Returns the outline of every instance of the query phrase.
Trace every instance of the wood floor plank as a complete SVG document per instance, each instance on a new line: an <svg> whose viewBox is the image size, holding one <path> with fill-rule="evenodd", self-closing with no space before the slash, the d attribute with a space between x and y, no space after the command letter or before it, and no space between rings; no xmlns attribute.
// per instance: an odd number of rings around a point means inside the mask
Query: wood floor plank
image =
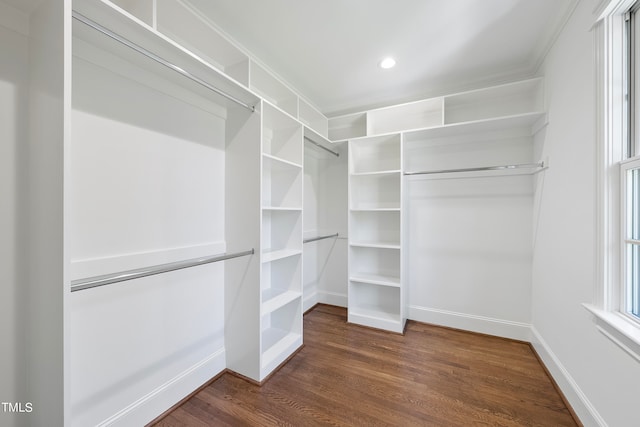
<svg viewBox="0 0 640 427"><path fill-rule="evenodd" d="M230 374L224 374L154 425L158 427L190 426L400 426L577 426L574 419L529 345L525 343L408 321L405 335L393 334L346 323L346 309L319 304L304 316L304 348L261 387Z"/></svg>

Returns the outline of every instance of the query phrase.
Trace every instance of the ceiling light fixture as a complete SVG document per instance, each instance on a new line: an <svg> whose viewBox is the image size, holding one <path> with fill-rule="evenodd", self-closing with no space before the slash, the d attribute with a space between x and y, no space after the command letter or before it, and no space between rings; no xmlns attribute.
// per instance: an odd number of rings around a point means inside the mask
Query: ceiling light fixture
<svg viewBox="0 0 640 427"><path fill-rule="evenodd" d="M385 69L389 69L395 66L396 64L396 60L391 57L386 57L388 58L384 58L379 64L380 68Z"/></svg>

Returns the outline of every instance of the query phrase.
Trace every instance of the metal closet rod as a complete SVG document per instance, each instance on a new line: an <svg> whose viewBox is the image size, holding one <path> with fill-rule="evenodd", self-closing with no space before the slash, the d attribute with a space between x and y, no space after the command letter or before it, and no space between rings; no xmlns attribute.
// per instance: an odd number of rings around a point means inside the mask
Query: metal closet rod
<svg viewBox="0 0 640 427"><path fill-rule="evenodd" d="M187 78L223 97L247 109L252 112L255 112L255 106L252 106L213 86L205 81L172 63L160 57L146 49L115 33L81 14L79 12L73 11L71 16L75 19L109 37L116 41L141 54Z"/></svg>
<svg viewBox="0 0 640 427"><path fill-rule="evenodd" d="M192 267L254 254L254 248L248 251L227 254L223 254L186 260L136 269L82 279L75 280L71 282L71 292L79 291L94 288L111 284L140 278Z"/></svg>
<svg viewBox="0 0 640 427"><path fill-rule="evenodd" d="M419 175L436 174L451 173L470 172L481 171L504 170L518 169L545 168L545 162L543 161L537 163L519 164L481 167L467 168L453 169L435 170L425 171L405 172L404 175Z"/></svg>
<svg viewBox="0 0 640 427"><path fill-rule="evenodd" d="M339 157L339 153L327 148L320 144L305 136L304 139L304 140L309 142L318 147L332 154L337 157Z"/></svg>
<svg viewBox="0 0 640 427"><path fill-rule="evenodd" d="M339 236L339 233L335 233L335 234L320 236L303 240L303 243L307 243L325 239L337 237Z"/></svg>

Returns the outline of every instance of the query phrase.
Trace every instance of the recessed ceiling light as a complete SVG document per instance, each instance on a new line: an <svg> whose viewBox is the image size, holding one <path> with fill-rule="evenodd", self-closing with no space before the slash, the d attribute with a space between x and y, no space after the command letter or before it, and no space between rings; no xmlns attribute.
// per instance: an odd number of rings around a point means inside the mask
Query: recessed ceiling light
<svg viewBox="0 0 640 427"><path fill-rule="evenodd" d="M388 58L384 58L379 64L380 67L384 69L389 69L395 66L396 64L396 60L391 57L386 57Z"/></svg>

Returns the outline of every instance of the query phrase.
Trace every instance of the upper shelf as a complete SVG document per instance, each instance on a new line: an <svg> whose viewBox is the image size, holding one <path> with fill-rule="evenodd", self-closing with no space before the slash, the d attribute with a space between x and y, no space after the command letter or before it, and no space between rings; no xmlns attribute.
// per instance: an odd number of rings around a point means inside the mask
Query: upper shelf
<svg viewBox="0 0 640 427"><path fill-rule="evenodd" d="M249 57L218 33L208 18L187 3L174 0L156 0L156 23L158 31L184 46L244 86L249 86Z"/></svg>
<svg viewBox="0 0 640 427"><path fill-rule="evenodd" d="M73 19L73 37L127 61L143 69L150 70L155 74L207 99L215 99L217 103L227 106L231 102L229 96L250 107L255 106L260 99L214 66L151 27L145 22L131 15L126 11L105 0L73 2L74 13L79 19ZM86 17L93 24L97 24L102 30L79 20ZM213 91L211 87L215 88L219 92ZM105 31L112 35L107 36Z"/></svg>
<svg viewBox="0 0 640 427"><path fill-rule="evenodd" d="M483 130L498 129L502 126L532 126L542 118L545 110L543 84L542 77L522 81L403 104L333 118L329 119L329 136L334 142L338 140L349 140L368 137L404 133L422 133L429 136L444 136L458 132L472 132L475 128Z"/></svg>

